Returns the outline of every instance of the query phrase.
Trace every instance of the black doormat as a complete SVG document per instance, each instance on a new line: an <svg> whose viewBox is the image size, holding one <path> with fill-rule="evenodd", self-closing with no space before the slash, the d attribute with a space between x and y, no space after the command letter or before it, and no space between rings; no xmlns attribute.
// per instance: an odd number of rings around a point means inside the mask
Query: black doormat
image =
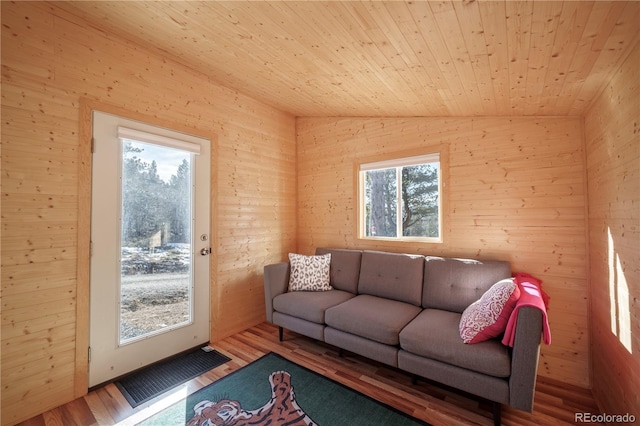
<svg viewBox="0 0 640 426"><path fill-rule="evenodd" d="M115 382L116 385L133 408L147 401L216 367L230 361L228 357L214 350L199 349L168 360L157 363L142 369Z"/></svg>

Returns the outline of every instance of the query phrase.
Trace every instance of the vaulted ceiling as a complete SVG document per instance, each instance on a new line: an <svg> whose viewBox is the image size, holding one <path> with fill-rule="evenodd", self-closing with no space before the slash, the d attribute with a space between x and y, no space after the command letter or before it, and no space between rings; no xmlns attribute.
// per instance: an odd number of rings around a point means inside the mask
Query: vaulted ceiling
<svg viewBox="0 0 640 426"><path fill-rule="evenodd" d="M298 116L445 116L582 115L592 99L601 92L620 63L639 40L640 1L471 1L362 2L346 1L314 2L298 1L233 2L201 1L95 1L52 2L56 6L80 17L95 27L156 51L208 76L221 84Z"/></svg>

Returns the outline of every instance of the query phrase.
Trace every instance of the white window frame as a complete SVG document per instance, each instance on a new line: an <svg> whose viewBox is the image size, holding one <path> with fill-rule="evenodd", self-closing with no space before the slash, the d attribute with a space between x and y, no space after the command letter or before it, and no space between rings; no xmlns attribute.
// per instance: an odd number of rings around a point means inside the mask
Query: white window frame
<svg viewBox="0 0 640 426"><path fill-rule="evenodd" d="M443 183L442 156L440 152L432 152L425 154L360 163L357 168L358 176L358 238L368 240L397 241L439 243L443 243L443 211L442 207L443 201ZM402 177L402 167L419 165L438 162L438 237L427 237L405 236L402 235ZM378 236L368 236L366 232L365 184L365 172L377 170L389 169L396 168L397 190L397 210L398 218L396 221L396 237Z"/></svg>

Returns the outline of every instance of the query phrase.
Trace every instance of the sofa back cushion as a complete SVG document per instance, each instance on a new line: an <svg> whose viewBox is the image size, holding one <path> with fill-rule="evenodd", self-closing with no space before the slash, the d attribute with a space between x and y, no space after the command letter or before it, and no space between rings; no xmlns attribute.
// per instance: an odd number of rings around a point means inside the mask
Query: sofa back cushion
<svg viewBox="0 0 640 426"><path fill-rule="evenodd" d="M424 269L424 256L368 251L363 251L358 288L358 294L366 294L404 302L420 306L422 298L423 275Z"/></svg>
<svg viewBox="0 0 640 426"><path fill-rule="evenodd" d="M421 305L425 308L432 308L461 313L472 303L479 299L491 286L503 279L511 277L510 263L503 261L483 261L464 259L433 257L425 257L424 285Z"/></svg>
<svg viewBox="0 0 640 426"><path fill-rule="evenodd" d="M358 281L359 277L362 253L358 250L323 248L316 248L317 255L331 254L330 275L330 283L333 288L357 294Z"/></svg>

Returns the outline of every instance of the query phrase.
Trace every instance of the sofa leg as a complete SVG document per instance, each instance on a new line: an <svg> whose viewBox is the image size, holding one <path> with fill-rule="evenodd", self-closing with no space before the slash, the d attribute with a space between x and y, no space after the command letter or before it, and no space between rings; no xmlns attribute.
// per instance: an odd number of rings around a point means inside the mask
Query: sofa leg
<svg viewBox="0 0 640 426"><path fill-rule="evenodd" d="M282 342L283 340L283 327L279 327L278 330L279 337L279 341Z"/></svg>
<svg viewBox="0 0 640 426"><path fill-rule="evenodd" d="M499 403L494 401L493 404L493 414L494 426L500 426L501 422L501 404Z"/></svg>
<svg viewBox="0 0 640 426"><path fill-rule="evenodd" d="M413 374L411 380L412 385L417 385L418 381L418 376L417 374Z"/></svg>
<svg viewBox="0 0 640 426"><path fill-rule="evenodd" d="M344 353L342 348L339 348L338 353L338 355L341 359L344 355Z"/></svg>

